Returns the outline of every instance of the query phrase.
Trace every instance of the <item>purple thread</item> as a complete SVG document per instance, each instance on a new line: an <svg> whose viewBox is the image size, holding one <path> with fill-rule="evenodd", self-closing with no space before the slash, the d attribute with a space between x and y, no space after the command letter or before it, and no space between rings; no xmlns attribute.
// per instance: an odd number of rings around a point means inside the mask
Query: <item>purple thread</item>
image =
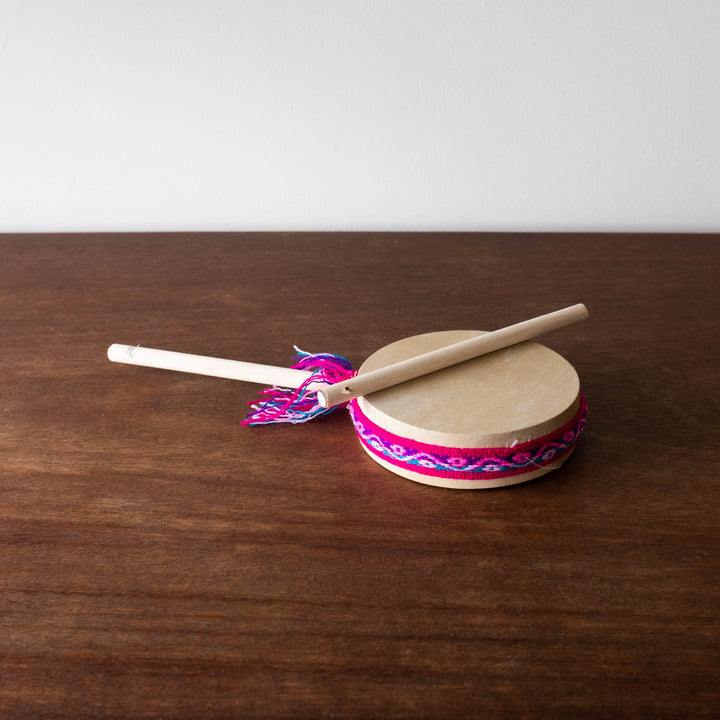
<svg viewBox="0 0 720 720"><path fill-rule="evenodd" d="M299 360L291 368L310 371L314 373L295 390L275 386L263 389L260 393L262 400L248 404L255 410L242 421L243 425L257 425L281 423L299 424L333 411L337 406L326 408L322 407L317 400L317 393L313 390L309 390L307 386L321 384L330 385L352 378L356 374L349 361L343 357L327 353L311 354L296 348Z"/></svg>

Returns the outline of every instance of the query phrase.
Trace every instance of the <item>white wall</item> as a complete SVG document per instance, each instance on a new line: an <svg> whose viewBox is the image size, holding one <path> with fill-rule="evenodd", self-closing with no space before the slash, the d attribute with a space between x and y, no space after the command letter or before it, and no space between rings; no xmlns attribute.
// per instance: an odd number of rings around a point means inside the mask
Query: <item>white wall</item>
<svg viewBox="0 0 720 720"><path fill-rule="evenodd" d="M133 0L0 0L0 231L93 230L461 229L709 230L720 231L720 2L716 0L309 0Z"/></svg>

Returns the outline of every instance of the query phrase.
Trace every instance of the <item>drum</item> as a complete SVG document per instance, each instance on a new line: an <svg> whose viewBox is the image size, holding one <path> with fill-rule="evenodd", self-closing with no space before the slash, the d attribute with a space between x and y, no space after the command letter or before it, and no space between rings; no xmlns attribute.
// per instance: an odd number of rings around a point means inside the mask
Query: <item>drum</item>
<svg viewBox="0 0 720 720"><path fill-rule="evenodd" d="M356 375L347 359L334 355L299 352L300 360L290 369L113 343L107 350L111 361L269 384L242 424L303 423L347 403L360 443L373 460L397 474L422 483L451 488L478 489L510 485L530 480L559 467L568 458L585 424L586 408L576 371L563 357L531 339L588 317L586 306L577 304L488 333L473 331L444 331L410 337L391 344L369 356Z"/></svg>
<svg viewBox="0 0 720 720"><path fill-rule="evenodd" d="M575 368L560 355L540 343L526 341L353 400L349 405L351 417L362 446L373 460L394 473L417 482L449 488L470 489L494 488L528 481L559 467L568 459L585 424L586 407ZM483 333L478 331L443 331L414 336L393 343L372 354L358 370L359 375Z"/></svg>

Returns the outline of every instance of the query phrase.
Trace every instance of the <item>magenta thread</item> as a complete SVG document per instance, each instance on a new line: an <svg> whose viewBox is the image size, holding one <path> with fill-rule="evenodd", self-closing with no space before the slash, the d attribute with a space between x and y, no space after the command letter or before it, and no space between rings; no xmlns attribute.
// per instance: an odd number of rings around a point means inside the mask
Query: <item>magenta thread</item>
<svg viewBox="0 0 720 720"><path fill-rule="evenodd" d="M298 362L292 365L292 369L307 370L314 373L295 390L276 387L266 388L260 392L261 400L249 403L253 411L242 421L243 425L257 425L283 423L299 424L331 412L339 406L328 408L322 407L317 400L317 394L308 386L320 384L330 385L353 377L355 373L349 361L343 357L327 353L311 354L295 348L298 353Z"/></svg>

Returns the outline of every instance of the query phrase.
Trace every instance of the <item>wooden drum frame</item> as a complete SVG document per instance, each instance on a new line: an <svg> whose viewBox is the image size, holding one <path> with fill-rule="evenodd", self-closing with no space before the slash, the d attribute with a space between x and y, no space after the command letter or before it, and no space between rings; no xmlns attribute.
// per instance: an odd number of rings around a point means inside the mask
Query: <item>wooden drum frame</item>
<svg viewBox="0 0 720 720"><path fill-rule="evenodd" d="M570 455L585 422L585 405L576 371L568 361L542 344L527 341L487 354L354 400L350 403L350 412L362 446L371 458L394 473L421 483L450 488L476 489L506 486L531 480L561 466ZM358 376L403 360L486 333L478 331L442 331L405 338L382 348L368 358L358 371Z"/></svg>

